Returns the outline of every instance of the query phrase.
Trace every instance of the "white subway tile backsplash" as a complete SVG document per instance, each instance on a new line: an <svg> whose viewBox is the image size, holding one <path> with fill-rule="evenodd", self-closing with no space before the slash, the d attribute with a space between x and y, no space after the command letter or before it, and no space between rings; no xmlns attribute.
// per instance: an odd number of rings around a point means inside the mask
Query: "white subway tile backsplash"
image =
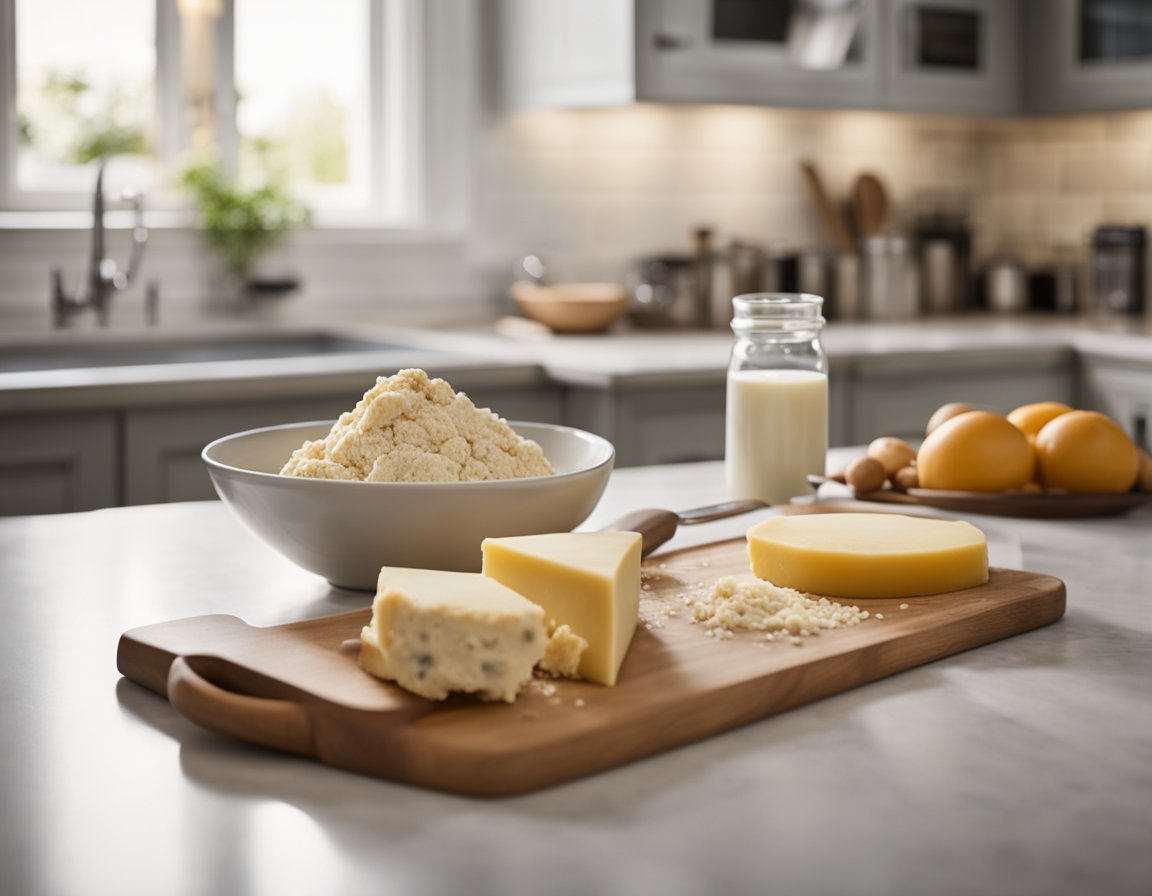
<svg viewBox="0 0 1152 896"><path fill-rule="evenodd" d="M792 250L822 244L823 233L799 175L799 160L816 161L837 204L846 204L854 178L866 170L881 176L890 193L895 223L907 223L914 211L939 201L971 211L978 258L1006 248L1040 258L1058 243L1083 247L1092 229L1103 222L1152 223L1152 112L1026 119L973 119L876 113L639 105L620 109L525 112L488 120L477 142L475 211L470 230L459 242L421 246L334 239L296 241L271 261L301 272L305 285L295 303L343 302L387 307L468 305L505 307L511 260L532 250L545 255L558 278L615 279L641 255L662 251L687 251L692 227L710 226L720 246L734 238ZM48 269L63 262L70 281L78 279L88 239L84 232L0 231L0 304L40 308L47 301ZM160 275L167 304L196 304L212 294L215 271L194 234L156 231L147 251L146 275Z"/></svg>

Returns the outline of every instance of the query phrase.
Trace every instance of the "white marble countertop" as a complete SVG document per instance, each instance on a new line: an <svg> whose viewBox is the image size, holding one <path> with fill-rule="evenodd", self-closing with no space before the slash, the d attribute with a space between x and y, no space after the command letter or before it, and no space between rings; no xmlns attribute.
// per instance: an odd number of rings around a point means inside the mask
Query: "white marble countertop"
<svg viewBox="0 0 1152 896"><path fill-rule="evenodd" d="M361 777L221 739L184 720L165 701L117 676L114 654L119 633L138 625L211 612L231 612L254 624L270 624L364 606L367 595L335 591L257 542L218 502L111 509L81 514L0 519L0 570L6 617L0 629L0 892L16 894L265 894L390 892L496 894L678 894L763 892L892 896L934 894L1145 894L1152 891L1152 709L1147 685L1152 664L1152 507L1121 518L1052 522L971 517L988 532L994 563L1056 575L1067 583L1068 614L1052 626L942 660L705 741L566 785L514 799L473 801ZM690 507L723 497L721 464L618 470L589 528L640 506ZM756 516L683 529L669 548L741 534Z"/></svg>
<svg viewBox="0 0 1152 896"><path fill-rule="evenodd" d="M138 401L206 400L267 395L292 396L310 390L354 390L374 376L395 371L398 365L422 366L449 377L455 371L486 372L504 383L546 381L565 385L610 388L627 384L722 383L732 342L729 331L617 330L602 336L542 336L525 327L481 325L460 328L402 327L369 317L356 320L336 311L322 318L169 320L156 329L139 326L95 331L45 331L42 326L0 326L0 350L100 343L287 333L327 333L401 344L405 350L384 355L369 352L347 355L13 372L0 372L0 412L73 407L114 407ZM1091 319L1044 315L1013 317L984 315L890 323L833 322L826 329L823 340L832 365L921 364L925 356L956 365L978 366L991 353L1023 358L1079 353L1145 364L1152 363L1152 325L1145 319Z"/></svg>

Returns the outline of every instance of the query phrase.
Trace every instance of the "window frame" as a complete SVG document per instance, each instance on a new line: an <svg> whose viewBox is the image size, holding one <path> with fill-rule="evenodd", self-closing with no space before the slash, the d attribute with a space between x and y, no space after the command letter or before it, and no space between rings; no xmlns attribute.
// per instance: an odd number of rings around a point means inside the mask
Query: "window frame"
<svg viewBox="0 0 1152 896"><path fill-rule="evenodd" d="M314 210L312 229L395 233L405 241L424 235L438 239L462 236L472 214L471 158L478 104L478 16L473 0L369 0L369 48L371 163L374 173L368 210ZM90 218L91 194L18 191L14 182L17 145L15 0L0 0L0 228L71 229ZM156 158L167 171L188 145L180 100L180 36L176 0L156 0ZM223 159L234 161L237 141L233 77L232 0L223 0L223 13L216 26L218 83L216 118ZM173 191L154 190L147 203L149 227L188 227L194 223L185 199ZM403 192L391 201L385 192L391 187ZM386 140L387 133L401 133L400 139Z"/></svg>

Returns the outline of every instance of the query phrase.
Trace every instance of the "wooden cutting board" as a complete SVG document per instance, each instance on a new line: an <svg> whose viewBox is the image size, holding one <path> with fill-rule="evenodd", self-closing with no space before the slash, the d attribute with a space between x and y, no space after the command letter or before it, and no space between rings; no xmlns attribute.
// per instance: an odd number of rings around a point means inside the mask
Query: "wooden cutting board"
<svg viewBox="0 0 1152 896"><path fill-rule="evenodd" d="M121 636L116 663L122 675L168 698L185 716L213 731L315 759L341 769L461 794L493 797L530 791L616 766L739 726L940 658L1051 623L1064 615L1065 589L1060 579L1033 573L993 568L988 585L933 597L856 601L873 616L859 625L803 639L799 646L745 632L728 641L708 637L684 604L725 574L749 579L744 538L671 552L646 561L640 624L615 688L568 680L535 679L513 704L485 703L464 694L436 704L369 676L357 664L359 630L371 617L368 609L267 628L251 627L235 617L215 614L132 629Z"/></svg>

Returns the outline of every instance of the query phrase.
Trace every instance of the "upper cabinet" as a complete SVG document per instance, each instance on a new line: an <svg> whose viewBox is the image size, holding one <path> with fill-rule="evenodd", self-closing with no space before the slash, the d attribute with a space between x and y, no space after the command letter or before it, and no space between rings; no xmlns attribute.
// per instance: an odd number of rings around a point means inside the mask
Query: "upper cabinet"
<svg viewBox="0 0 1152 896"><path fill-rule="evenodd" d="M1026 57L1024 101L1025 111L1044 114L1152 108L1152 4L1146 0L1024 0L1023 12L1029 28L1021 43L1021 53Z"/></svg>
<svg viewBox="0 0 1152 896"><path fill-rule="evenodd" d="M1152 3L1142 0L715 0L497 0L504 100L512 107L610 106L639 102L739 104L786 107L875 109L942 114L1011 115L1152 107Z"/></svg>
<svg viewBox="0 0 1152 896"><path fill-rule="evenodd" d="M881 54L883 31L877 2L864 2L813 20L807 25L809 37L803 46L789 46L790 24L796 4L790 0L641 0L635 3L634 74L638 99L656 102L723 103L803 107L874 108L882 102ZM806 52L810 58L802 65L795 57Z"/></svg>
<svg viewBox="0 0 1152 896"><path fill-rule="evenodd" d="M883 0L885 32L884 61L885 87L883 109L948 114L1011 115L1019 113L1022 93L1018 47L1020 6L1013 0Z"/></svg>

